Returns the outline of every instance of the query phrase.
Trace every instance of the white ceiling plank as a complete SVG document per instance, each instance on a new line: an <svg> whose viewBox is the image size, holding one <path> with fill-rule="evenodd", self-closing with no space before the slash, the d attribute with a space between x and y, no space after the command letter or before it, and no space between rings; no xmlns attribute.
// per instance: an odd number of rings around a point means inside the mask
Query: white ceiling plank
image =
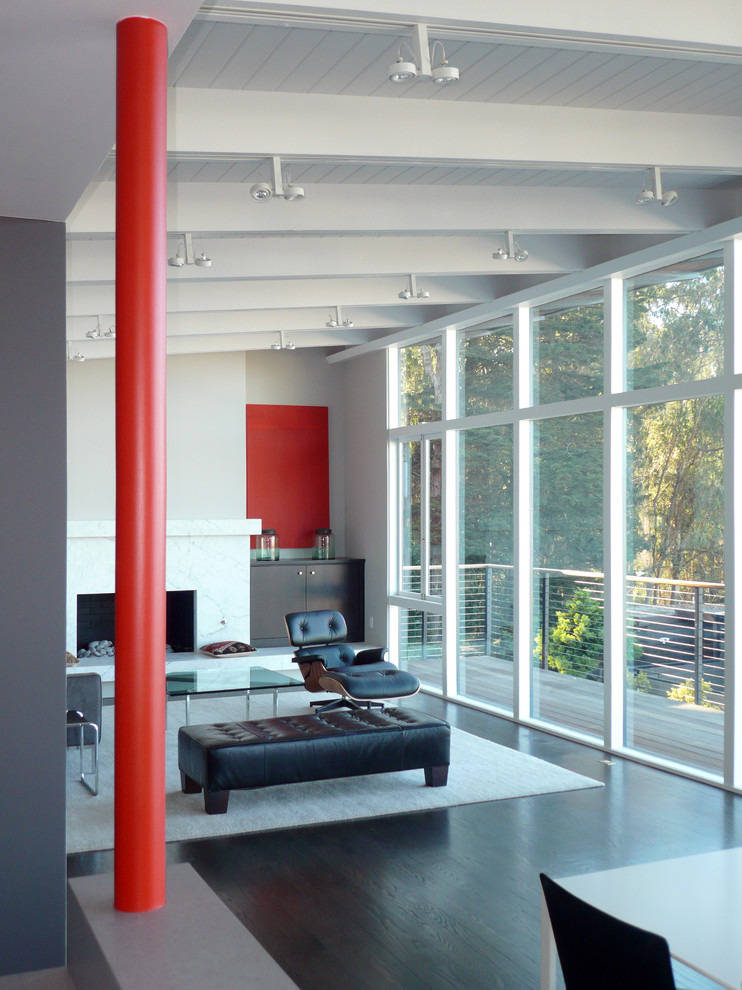
<svg viewBox="0 0 742 990"><path fill-rule="evenodd" d="M603 39L630 43L675 46L694 51L700 48L726 50L735 46L739 50L742 37L742 6L735 0L716 0L703 8L701 17L696 0L674 0L671 17L665 4L649 4L644 0L623 0L619 5L612 0L593 0L589 5L582 0L529 0L528 4L493 4L491 0L460 0L453 8L449 0L376 0L370 5L366 0L324 0L321 9L324 15L335 11L346 17L354 16L367 20L374 17L391 24L425 23L439 25L468 25L474 28L488 28L517 36L532 35L546 39L568 36L580 39ZM239 5L245 11L282 12L285 4L258 0L243 0ZM317 11L316 0L292 0L291 11L312 13Z"/></svg>

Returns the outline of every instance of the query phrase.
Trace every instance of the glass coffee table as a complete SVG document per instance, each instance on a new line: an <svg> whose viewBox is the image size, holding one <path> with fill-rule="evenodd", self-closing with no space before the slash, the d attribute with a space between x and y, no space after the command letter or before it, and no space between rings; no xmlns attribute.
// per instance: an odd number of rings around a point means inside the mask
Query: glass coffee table
<svg viewBox="0 0 742 990"><path fill-rule="evenodd" d="M277 716L278 692L304 688L302 677L293 671L274 671L258 666L250 667L232 667L212 668L175 672L166 675L166 694L168 700L182 698L185 702L185 724L190 724L190 701L193 696L211 696L244 694L246 701L246 719L250 719L250 703L251 693L262 693L270 691L273 693L273 716Z"/></svg>

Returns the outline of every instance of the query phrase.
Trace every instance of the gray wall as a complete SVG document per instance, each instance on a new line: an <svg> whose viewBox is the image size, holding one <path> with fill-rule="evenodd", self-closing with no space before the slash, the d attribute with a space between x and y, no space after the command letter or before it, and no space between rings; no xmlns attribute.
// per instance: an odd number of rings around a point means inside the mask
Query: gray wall
<svg viewBox="0 0 742 990"><path fill-rule="evenodd" d="M339 364L346 372L345 451L347 554L366 558L366 639L370 642L388 644L387 615L387 531L388 523L387 500L386 371L386 351L380 351Z"/></svg>
<svg viewBox="0 0 742 990"><path fill-rule="evenodd" d="M0 696L2 700L0 782L0 975L62 965L65 958L65 760L64 737L65 685L65 545L66 523L65 394L65 225L0 217L0 565L2 576L0 599Z"/></svg>

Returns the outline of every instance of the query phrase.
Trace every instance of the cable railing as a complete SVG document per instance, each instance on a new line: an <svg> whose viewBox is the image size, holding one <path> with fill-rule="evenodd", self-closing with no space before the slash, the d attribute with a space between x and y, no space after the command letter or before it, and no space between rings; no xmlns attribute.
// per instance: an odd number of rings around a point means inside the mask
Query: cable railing
<svg viewBox="0 0 742 990"><path fill-rule="evenodd" d="M724 584L627 575L625 610L626 621L627 689L662 696L708 708L724 709ZM603 636L604 574L548 568L534 568L534 631L533 662L538 668L598 682L603 681ZM464 564L459 566L458 640L460 656L513 661L513 566L492 564ZM401 629L402 659L432 661L442 656L442 619L421 610L406 610ZM409 590L419 590L420 568L409 566L404 583ZM430 569L431 590L441 591L442 574L440 567Z"/></svg>

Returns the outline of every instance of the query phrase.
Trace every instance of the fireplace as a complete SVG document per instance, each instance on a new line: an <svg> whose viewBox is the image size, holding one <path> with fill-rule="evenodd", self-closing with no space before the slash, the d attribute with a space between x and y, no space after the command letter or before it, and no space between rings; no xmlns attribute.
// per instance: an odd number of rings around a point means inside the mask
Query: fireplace
<svg viewBox="0 0 742 990"><path fill-rule="evenodd" d="M261 532L261 520L170 520L167 524L166 557L166 588L170 593L191 590L188 595L195 595L195 604L184 606L191 622L192 610L196 610L195 629L187 638L168 630L168 642L174 647L196 652L203 644L230 639L250 642L250 537ZM115 641L113 634L78 634L78 597L95 593L107 593L112 601L115 588L115 525L113 521L69 521L67 547L66 650L77 655L80 643L86 645L95 638ZM184 645L189 642L195 644L189 648Z"/></svg>
<svg viewBox="0 0 742 990"><path fill-rule="evenodd" d="M114 616L115 596L112 592L98 594L78 594L77 599L77 653L84 649L93 641L108 640L115 644L115 620ZM166 591L166 641L174 653L195 652L196 605L196 592L192 590Z"/></svg>

